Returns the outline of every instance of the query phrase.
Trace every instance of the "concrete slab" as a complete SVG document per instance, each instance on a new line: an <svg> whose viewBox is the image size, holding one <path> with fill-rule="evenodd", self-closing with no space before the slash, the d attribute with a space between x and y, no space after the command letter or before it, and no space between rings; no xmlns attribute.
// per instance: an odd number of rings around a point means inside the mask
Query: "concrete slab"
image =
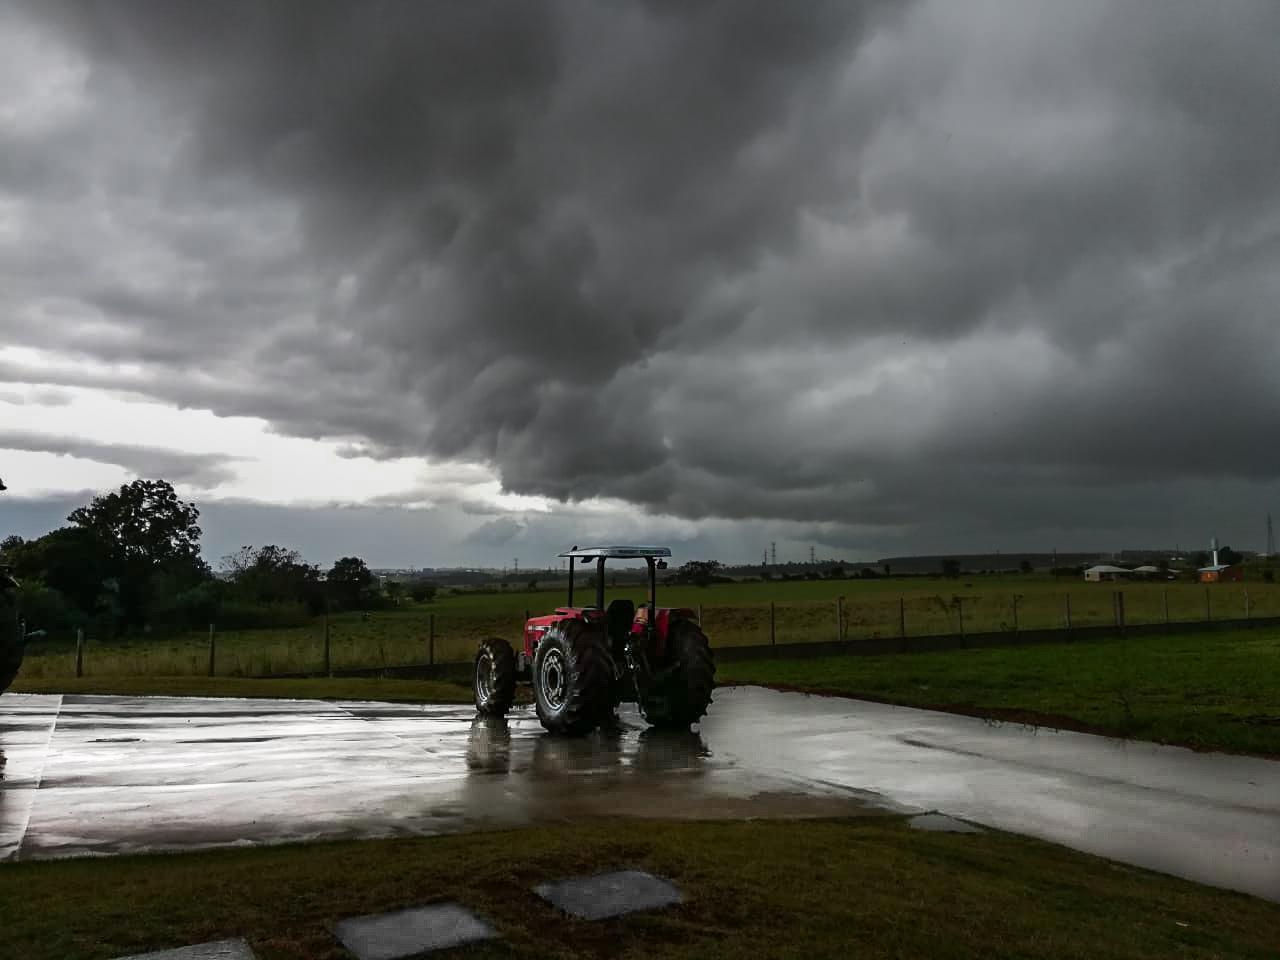
<svg viewBox="0 0 1280 960"><path fill-rule="evenodd" d="M535 893L569 915L588 920L602 919L669 906L683 901L680 891L668 881L643 871L624 870L539 885L534 888Z"/></svg>
<svg viewBox="0 0 1280 960"><path fill-rule="evenodd" d="M118 958L118 960L256 960L256 956L244 939L230 939L167 950Z"/></svg>
<svg viewBox="0 0 1280 960"><path fill-rule="evenodd" d="M632 708L623 709L619 729L579 739L545 737L530 708L516 709L506 721L478 721L470 707L260 700L100 697L0 697L0 753L7 759L0 789L0 856L27 859L342 838L432 834L611 815L689 818L840 816L934 811L981 825L1025 833L1106 857L1280 900L1280 763L1013 725L994 725L978 719L837 698L809 697L754 688L722 688L698 732L675 736L646 730Z"/></svg>
<svg viewBox="0 0 1280 960"><path fill-rule="evenodd" d="M930 813L910 818L909 825L914 829L932 832L967 833L975 834L984 832L981 828L961 820L935 813Z"/></svg>
<svg viewBox="0 0 1280 960"><path fill-rule="evenodd" d="M36 791L41 783L50 739L61 705L61 695L30 695L8 694L0 698L0 861L13 857L17 852L27 828Z"/></svg>
<svg viewBox="0 0 1280 960"><path fill-rule="evenodd" d="M341 921L334 926L334 933L347 949L361 960L395 960L399 958L416 957L435 951L497 937L497 932L485 921L460 905L452 902L381 914L362 916Z"/></svg>

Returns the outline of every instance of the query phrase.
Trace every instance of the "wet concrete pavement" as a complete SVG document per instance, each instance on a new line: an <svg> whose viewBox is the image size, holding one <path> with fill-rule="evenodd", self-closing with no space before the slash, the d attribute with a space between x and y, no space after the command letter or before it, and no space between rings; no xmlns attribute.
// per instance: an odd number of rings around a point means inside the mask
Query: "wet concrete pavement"
<svg viewBox="0 0 1280 960"><path fill-rule="evenodd" d="M547 737L527 709L501 723L477 721L469 707L302 701L6 695L0 698L0 750L6 762L0 787L0 860L352 837L431 834L607 814L662 817L837 816L934 810L981 824L1040 837L1093 853L1280 901L1280 763L1007 725L997 726L973 718L848 700L738 688L721 691L698 733L674 736L643 730L634 713L623 710L621 728L576 741Z"/></svg>

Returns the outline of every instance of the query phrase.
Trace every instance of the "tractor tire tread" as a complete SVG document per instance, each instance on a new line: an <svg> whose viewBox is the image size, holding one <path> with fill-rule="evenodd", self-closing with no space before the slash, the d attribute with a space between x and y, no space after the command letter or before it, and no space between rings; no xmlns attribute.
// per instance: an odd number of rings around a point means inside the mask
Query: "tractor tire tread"
<svg viewBox="0 0 1280 960"><path fill-rule="evenodd" d="M546 708L538 687L539 659L535 652L533 672L536 713L543 727L551 733L576 736L591 733L612 710L611 693L613 670L605 633L601 627L578 620L567 620L558 625L545 635L539 645L539 652L548 642L561 644L570 676L570 687L564 707L556 713Z"/></svg>
<svg viewBox="0 0 1280 960"><path fill-rule="evenodd" d="M681 667L663 683L661 687L648 693L640 705L641 712L647 722L654 726L669 729L687 729L703 717L712 701L716 671L713 652L705 635L698 624L692 621L678 621L672 625L667 644L676 646L676 654L680 659Z"/></svg>
<svg viewBox="0 0 1280 960"><path fill-rule="evenodd" d="M475 658L473 672L473 689L477 712L484 716L504 716L514 703L516 682L516 659L512 647L506 640L499 638L489 638L481 641ZM477 683L481 660L487 655L493 659L495 679L490 697L482 703Z"/></svg>
<svg viewBox="0 0 1280 960"><path fill-rule="evenodd" d="M8 689L18 674L23 660L24 648L16 606L14 591L6 590L0 596L0 694Z"/></svg>

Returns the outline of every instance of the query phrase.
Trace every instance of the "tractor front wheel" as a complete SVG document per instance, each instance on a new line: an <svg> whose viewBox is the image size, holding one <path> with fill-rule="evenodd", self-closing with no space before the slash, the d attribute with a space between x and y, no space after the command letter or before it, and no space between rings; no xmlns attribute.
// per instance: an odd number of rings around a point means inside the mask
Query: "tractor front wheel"
<svg viewBox="0 0 1280 960"><path fill-rule="evenodd" d="M474 665L473 687L477 712L485 716L502 716L510 709L514 700L516 677L515 655L509 643L501 638L491 638L482 641L477 652Z"/></svg>
<svg viewBox="0 0 1280 960"><path fill-rule="evenodd" d="M22 664L24 649L23 628L17 612L16 583L10 579L5 571L0 570L0 693L4 692L14 680Z"/></svg>
<svg viewBox="0 0 1280 960"><path fill-rule="evenodd" d="M667 729L686 730L704 716L711 701L715 682L715 664L708 640L697 623L689 620L679 620L671 624L667 642L677 665L644 693L639 704L641 714L650 725Z"/></svg>
<svg viewBox="0 0 1280 960"><path fill-rule="evenodd" d="M610 711L613 671L604 630L580 620L566 620L549 630L539 642L532 665L532 675L537 715L544 728L555 734L582 735L594 729Z"/></svg>

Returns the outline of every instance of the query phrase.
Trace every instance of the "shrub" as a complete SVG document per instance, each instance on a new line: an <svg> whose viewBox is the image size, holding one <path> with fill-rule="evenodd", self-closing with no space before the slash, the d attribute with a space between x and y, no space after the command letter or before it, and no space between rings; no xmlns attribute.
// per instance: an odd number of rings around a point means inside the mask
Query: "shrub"
<svg viewBox="0 0 1280 960"><path fill-rule="evenodd" d="M253 603L230 601L222 604L213 620L219 629L227 630L265 628L279 628L305 626L310 622L310 615L305 604L299 602Z"/></svg>
<svg viewBox="0 0 1280 960"><path fill-rule="evenodd" d="M17 596L18 609L29 631L44 630L50 634L65 634L78 626L84 626L85 617L73 607L61 593L36 581L24 581L18 589Z"/></svg>

